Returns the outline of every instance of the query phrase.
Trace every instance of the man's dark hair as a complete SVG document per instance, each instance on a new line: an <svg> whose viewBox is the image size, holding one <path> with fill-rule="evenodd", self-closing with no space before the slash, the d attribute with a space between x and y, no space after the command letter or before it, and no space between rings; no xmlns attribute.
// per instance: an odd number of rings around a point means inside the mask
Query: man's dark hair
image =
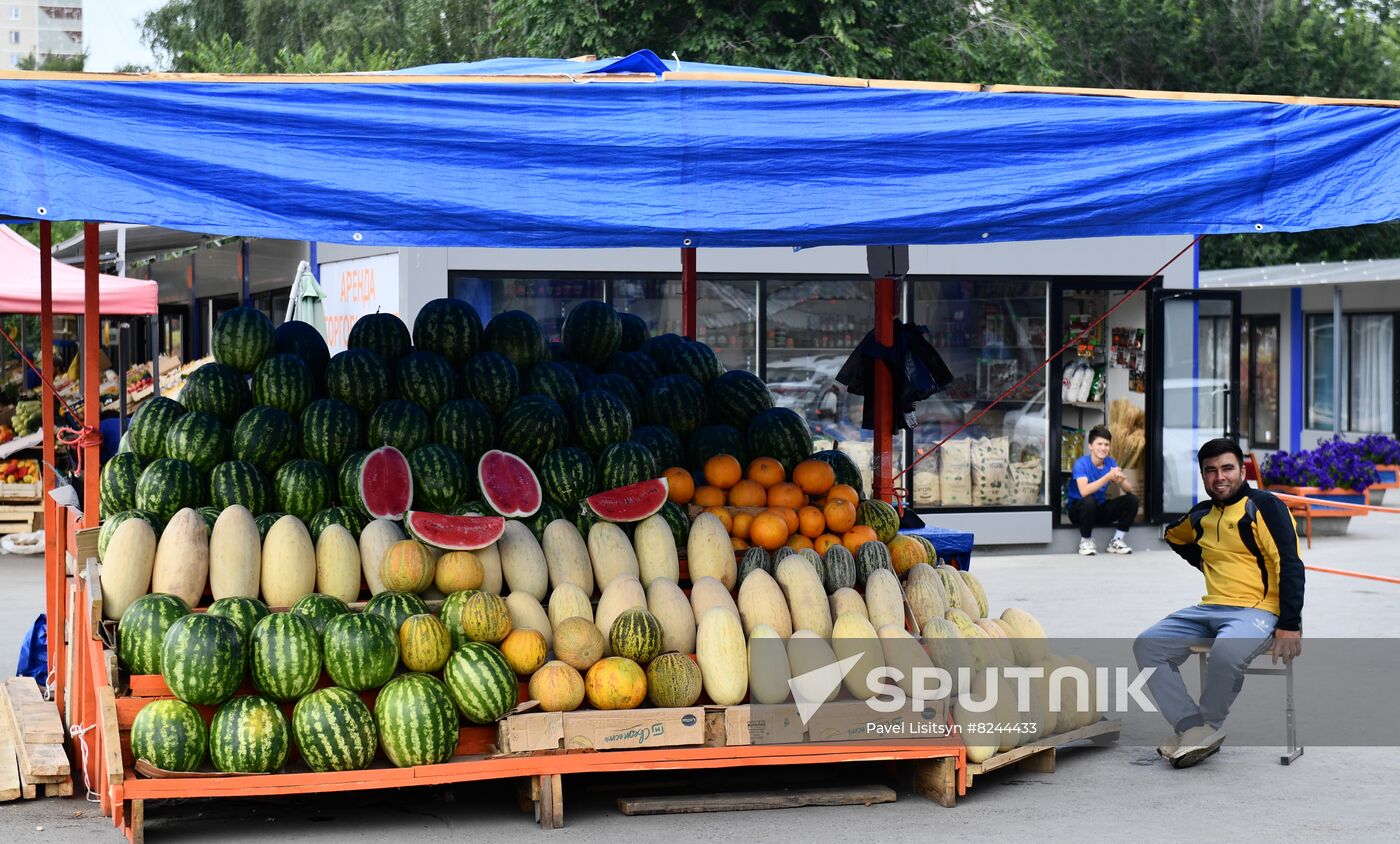
<svg viewBox="0 0 1400 844"><path fill-rule="evenodd" d="M1244 455L1238 443L1231 439L1222 437L1213 439L1205 443L1198 451L1198 467L1203 468L1205 461L1228 453L1234 455L1243 467Z"/></svg>
<svg viewBox="0 0 1400 844"><path fill-rule="evenodd" d="M1086 445L1091 444L1098 439L1103 439L1112 442L1112 435L1110 431L1107 427L1100 425L1095 425L1088 433L1085 440Z"/></svg>

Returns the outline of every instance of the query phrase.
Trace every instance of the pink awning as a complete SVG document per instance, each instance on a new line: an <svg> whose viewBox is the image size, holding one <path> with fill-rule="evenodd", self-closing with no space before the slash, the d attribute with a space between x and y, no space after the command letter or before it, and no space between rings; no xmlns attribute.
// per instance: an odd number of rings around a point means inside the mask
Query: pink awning
<svg viewBox="0 0 1400 844"><path fill-rule="evenodd" d="M40 254L37 248L7 226L0 225L0 313L38 314L40 310ZM99 277L100 303L99 312L104 315L137 315L157 312L157 282L150 280L126 278L104 274ZM53 260L53 308L55 314L83 314L85 279L83 269Z"/></svg>

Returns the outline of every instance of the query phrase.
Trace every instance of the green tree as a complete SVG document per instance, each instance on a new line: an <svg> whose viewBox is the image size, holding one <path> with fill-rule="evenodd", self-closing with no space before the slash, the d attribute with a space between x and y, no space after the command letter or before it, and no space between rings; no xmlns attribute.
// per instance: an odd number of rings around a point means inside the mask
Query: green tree
<svg viewBox="0 0 1400 844"><path fill-rule="evenodd" d="M41 58L35 53L22 57L17 66L17 70L69 72L80 72L84 70L87 56L85 52L77 55L46 54Z"/></svg>

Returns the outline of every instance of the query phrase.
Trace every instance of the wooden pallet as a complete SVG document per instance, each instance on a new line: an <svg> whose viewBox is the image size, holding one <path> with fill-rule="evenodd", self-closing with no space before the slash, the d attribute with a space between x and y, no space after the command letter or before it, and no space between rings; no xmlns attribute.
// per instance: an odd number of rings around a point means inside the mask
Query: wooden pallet
<svg viewBox="0 0 1400 844"><path fill-rule="evenodd" d="M14 677L0 684L0 802L38 797L72 796L73 783L64 743L66 737L56 706L43 698L35 682L29 677Z"/></svg>
<svg viewBox="0 0 1400 844"><path fill-rule="evenodd" d="M1121 720L1102 720L1096 723L1075 730L1048 736L1023 746L995 755L980 763L966 762L966 787L971 788L976 778L992 771L1015 765L1019 770L1030 773L1054 773L1057 750L1078 741L1088 740L1097 745L1111 744L1116 741L1121 730Z"/></svg>
<svg viewBox="0 0 1400 844"><path fill-rule="evenodd" d="M6 504L0 505L0 535L5 535L31 532L41 528L43 520L43 507L42 500L31 504Z"/></svg>

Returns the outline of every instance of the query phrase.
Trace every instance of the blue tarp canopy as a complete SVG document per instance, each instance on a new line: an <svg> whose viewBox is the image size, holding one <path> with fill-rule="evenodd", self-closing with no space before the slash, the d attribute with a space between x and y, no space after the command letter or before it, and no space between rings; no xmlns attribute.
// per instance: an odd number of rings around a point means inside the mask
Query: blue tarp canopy
<svg viewBox="0 0 1400 844"><path fill-rule="evenodd" d="M0 215L127 222L214 233L368 244L507 247L732 246L987 242L1078 237L1310 230L1400 219L1400 111L1385 104L1318 104L1288 99L1119 96L878 82L675 63L644 51L622 59L591 62L521 59L332 77L138 77L0 73Z"/></svg>

